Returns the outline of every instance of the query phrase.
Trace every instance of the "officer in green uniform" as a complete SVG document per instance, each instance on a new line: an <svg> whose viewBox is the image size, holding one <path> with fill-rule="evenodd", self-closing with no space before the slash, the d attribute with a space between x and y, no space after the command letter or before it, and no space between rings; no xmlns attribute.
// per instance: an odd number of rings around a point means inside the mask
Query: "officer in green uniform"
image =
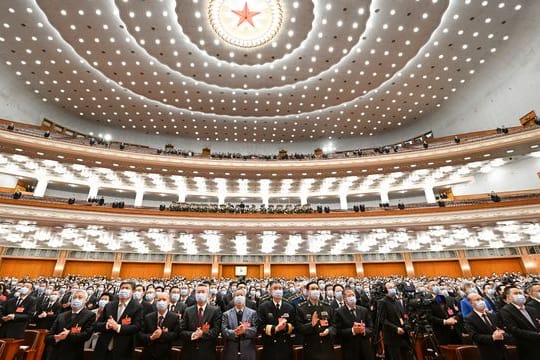
<svg viewBox="0 0 540 360"><path fill-rule="evenodd" d="M334 323L333 311L330 305L324 302L320 301L320 291L317 282L312 281L307 284L308 299L298 306L296 321L297 324L296 329L304 336L303 347L303 355L305 360L334 360L333 343L333 339L336 334L336 329Z"/></svg>

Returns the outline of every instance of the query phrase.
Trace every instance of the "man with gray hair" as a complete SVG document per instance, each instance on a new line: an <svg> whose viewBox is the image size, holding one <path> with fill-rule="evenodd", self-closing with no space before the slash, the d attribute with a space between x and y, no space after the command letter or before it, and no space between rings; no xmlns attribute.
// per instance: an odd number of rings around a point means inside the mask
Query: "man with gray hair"
<svg viewBox="0 0 540 360"><path fill-rule="evenodd" d="M222 322L222 336L225 341L224 351L222 356L223 360L256 360L257 317L257 314L255 310L246 307L246 293L244 289L239 289L234 292L232 301L235 306L223 313Z"/></svg>
<svg viewBox="0 0 540 360"><path fill-rule="evenodd" d="M45 340L49 349L49 354L48 359L57 360L66 360L70 359L77 360L84 358L84 343L91 337L95 320L95 316L93 312L86 308L86 304L88 296L86 290L76 289L71 293L70 311L66 311L57 316Z"/></svg>

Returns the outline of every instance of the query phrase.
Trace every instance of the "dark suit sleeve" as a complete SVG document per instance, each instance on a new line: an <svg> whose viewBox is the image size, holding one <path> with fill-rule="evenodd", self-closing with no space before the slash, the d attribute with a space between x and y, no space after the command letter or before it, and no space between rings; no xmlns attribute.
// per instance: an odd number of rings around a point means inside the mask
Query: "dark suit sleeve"
<svg viewBox="0 0 540 360"><path fill-rule="evenodd" d="M349 338L353 337L352 328L352 326L349 326L348 321L344 318L343 313L342 311L338 310L335 313L336 325L337 333L340 337Z"/></svg>
<svg viewBox="0 0 540 360"><path fill-rule="evenodd" d="M74 343L81 343L87 341L91 336L93 332L93 325L95 321L95 314L88 309L81 322L83 323L76 324L81 328L79 333L75 333L71 332L68 335L65 340Z"/></svg>
<svg viewBox="0 0 540 360"><path fill-rule="evenodd" d="M188 340L191 341L191 337L194 331L190 330L189 327L190 321L192 321L191 318L193 312L191 308L189 308L184 312L184 316L182 318L180 322L180 337Z"/></svg>
<svg viewBox="0 0 540 360"><path fill-rule="evenodd" d="M136 335L139 331L142 325L143 319L143 309L140 304L136 304L136 307L130 316L131 320L130 324L121 324L119 334L122 335Z"/></svg>
<svg viewBox="0 0 540 360"><path fill-rule="evenodd" d="M21 313L14 312L14 317L13 322L26 322L31 318L32 318L36 310L36 299L33 297L29 296L25 305L24 303L24 311Z"/></svg>
<svg viewBox="0 0 540 360"><path fill-rule="evenodd" d="M59 333L63 330L63 326L59 323L61 318L60 314L54 321L50 329L45 338L45 343L50 345L55 343L54 335L58 334Z"/></svg>
<svg viewBox="0 0 540 360"><path fill-rule="evenodd" d="M221 312L217 306L213 311L211 321L210 328L208 332L203 333L202 339L207 339L216 338L219 336L221 329L221 316L222 316Z"/></svg>
<svg viewBox="0 0 540 360"><path fill-rule="evenodd" d="M312 325L310 320L308 320L304 310L302 307L298 307L297 310L295 328L302 334L307 335L314 334L316 333L315 329Z"/></svg>
<svg viewBox="0 0 540 360"><path fill-rule="evenodd" d="M137 336L141 343L145 346L150 345L151 341L150 337L153 332L151 324L151 314L147 314L144 318L142 323L141 330L137 335Z"/></svg>
<svg viewBox="0 0 540 360"><path fill-rule="evenodd" d="M515 337L530 340L536 341L540 341L540 333L536 331L529 330L520 328L518 323L516 321L508 308L503 308L501 311L501 315L504 323L510 333Z"/></svg>
<svg viewBox="0 0 540 360"><path fill-rule="evenodd" d="M485 334L479 333L477 329L477 324L476 326L475 321L472 317L473 315L472 313L464 319L464 326L467 333L471 335L473 342L479 344L486 344L486 345L495 343L491 334Z"/></svg>

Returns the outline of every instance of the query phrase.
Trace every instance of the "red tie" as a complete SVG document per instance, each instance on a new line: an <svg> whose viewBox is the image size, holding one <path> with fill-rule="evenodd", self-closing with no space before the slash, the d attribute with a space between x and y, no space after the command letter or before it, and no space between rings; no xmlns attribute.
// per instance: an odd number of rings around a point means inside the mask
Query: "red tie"
<svg viewBox="0 0 540 360"><path fill-rule="evenodd" d="M199 307L198 314L198 319L199 325L202 325L203 319L203 308L201 307Z"/></svg>

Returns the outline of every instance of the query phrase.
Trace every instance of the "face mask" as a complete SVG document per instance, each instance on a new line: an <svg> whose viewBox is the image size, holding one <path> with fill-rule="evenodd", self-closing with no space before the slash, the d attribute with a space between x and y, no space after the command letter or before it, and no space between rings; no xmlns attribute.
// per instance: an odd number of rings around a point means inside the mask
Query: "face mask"
<svg viewBox="0 0 540 360"><path fill-rule="evenodd" d="M148 301L152 301L155 297L155 293L148 293L145 295L145 299Z"/></svg>
<svg viewBox="0 0 540 360"><path fill-rule="evenodd" d="M215 288L210 288L210 294L214 295L217 294L217 289Z"/></svg>
<svg viewBox="0 0 540 360"><path fill-rule="evenodd" d="M120 289L119 294L118 292L118 297L121 299L127 299L131 297L131 290L129 289Z"/></svg>
<svg viewBox="0 0 540 360"><path fill-rule="evenodd" d="M28 294L29 290L27 287L22 287L20 290L20 294L24 296L24 295Z"/></svg>
<svg viewBox="0 0 540 360"><path fill-rule="evenodd" d="M352 306L356 305L356 297L354 296L349 296L345 299L347 300L347 304L350 306Z"/></svg>
<svg viewBox="0 0 540 360"><path fill-rule="evenodd" d="M60 288L59 291L60 294L64 294L66 292L66 288Z"/></svg>
<svg viewBox="0 0 540 360"><path fill-rule="evenodd" d="M281 290L273 290L272 295L273 297L277 299L281 299L283 296L283 291Z"/></svg>
<svg viewBox="0 0 540 360"><path fill-rule="evenodd" d="M232 292L236 291L237 287L236 286L232 286L231 288L231 292Z"/></svg>
<svg viewBox="0 0 540 360"><path fill-rule="evenodd" d="M89 297L92 295L93 295L94 291L95 290L88 290L86 291Z"/></svg>
<svg viewBox="0 0 540 360"><path fill-rule="evenodd" d="M449 296L449 292L446 290L442 290L441 293L441 295L448 297Z"/></svg>
<svg viewBox="0 0 540 360"><path fill-rule="evenodd" d="M58 298L58 296L56 295L50 295L50 301L55 302Z"/></svg>
<svg viewBox="0 0 540 360"><path fill-rule="evenodd" d="M166 307L168 306L166 301L161 300L156 302L156 306L157 310L161 310L162 311L168 308Z"/></svg>
<svg viewBox="0 0 540 360"><path fill-rule="evenodd" d="M226 295L227 291L225 290L221 290L220 293L222 296Z"/></svg>
<svg viewBox="0 0 540 360"><path fill-rule="evenodd" d="M81 299L72 299L71 303L71 307L74 309L80 309L84 305L84 301Z"/></svg>
<svg viewBox="0 0 540 360"><path fill-rule="evenodd" d="M485 301L481 300L480 300L476 302L476 307L479 311L483 311L486 307Z"/></svg>
<svg viewBox="0 0 540 360"><path fill-rule="evenodd" d="M361 291L362 289L362 287L360 286L355 286L355 288L357 291Z"/></svg>
<svg viewBox="0 0 540 360"><path fill-rule="evenodd" d="M332 297L334 295L333 290L328 290L327 292L327 296L330 297Z"/></svg>
<svg viewBox="0 0 540 360"><path fill-rule="evenodd" d="M18 291L17 290L14 294L14 297L19 297L20 296L20 292Z"/></svg>
<svg viewBox="0 0 540 360"><path fill-rule="evenodd" d="M207 295L204 293L196 293L195 296L197 302L206 302L207 300Z"/></svg>
<svg viewBox="0 0 540 360"><path fill-rule="evenodd" d="M525 296L522 294L518 294L513 296L513 302L517 305L521 305L525 304L526 300Z"/></svg>
<svg viewBox="0 0 540 360"><path fill-rule="evenodd" d="M341 300L343 299L343 292L341 291L336 291L335 294L336 299Z"/></svg>
<svg viewBox="0 0 540 360"><path fill-rule="evenodd" d="M181 289L180 291L180 295L183 296L187 296L188 292L188 290L186 289Z"/></svg>
<svg viewBox="0 0 540 360"><path fill-rule="evenodd" d="M99 300L98 305L100 308L104 308L109 301L104 299L100 299L102 300Z"/></svg>
<svg viewBox="0 0 540 360"><path fill-rule="evenodd" d="M48 296L52 294L52 290L51 289L47 289L45 292L46 295Z"/></svg>
<svg viewBox="0 0 540 360"><path fill-rule="evenodd" d="M180 294L176 293L172 294L171 295L171 301L173 302L177 302L180 298Z"/></svg>
<svg viewBox="0 0 540 360"><path fill-rule="evenodd" d="M236 296L234 299L234 304L237 305L245 305L246 300L245 296Z"/></svg>
<svg viewBox="0 0 540 360"><path fill-rule="evenodd" d="M434 286L436 287L433 287L433 291L435 294L439 294L440 292L440 288L438 286Z"/></svg>
<svg viewBox="0 0 540 360"><path fill-rule="evenodd" d="M253 296L257 295L256 294L256 292L254 291L250 291L250 295Z"/></svg>
<svg viewBox="0 0 540 360"><path fill-rule="evenodd" d="M467 290L467 294L476 293L477 293L477 292L476 288L471 288Z"/></svg>
<svg viewBox="0 0 540 360"><path fill-rule="evenodd" d="M496 292L495 289L489 289L488 291L487 289L487 293L490 297L491 296L495 295Z"/></svg>
<svg viewBox="0 0 540 360"><path fill-rule="evenodd" d="M319 299L320 295L320 291L318 290L310 290L310 297L312 300L316 300Z"/></svg>
<svg viewBox="0 0 540 360"><path fill-rule="evenodd" d="M397 294L397 290L394 288L392 288L388 290L388 295L391 297L395 297Z"/></svg>
<svg viewBox="0 0 540 360"><path fill-rule="evenodd" d="M136 300L140 300L142 298L143 294L142 292L138 291L137 291L133 293L133 298Z"/></svg>
<svg viewBox="0 0 540 360"><path fill-rule="evenodd" d="M255 294L255 295L257 298L260 297L261 294L260 291L256 291Z"/></svg>

